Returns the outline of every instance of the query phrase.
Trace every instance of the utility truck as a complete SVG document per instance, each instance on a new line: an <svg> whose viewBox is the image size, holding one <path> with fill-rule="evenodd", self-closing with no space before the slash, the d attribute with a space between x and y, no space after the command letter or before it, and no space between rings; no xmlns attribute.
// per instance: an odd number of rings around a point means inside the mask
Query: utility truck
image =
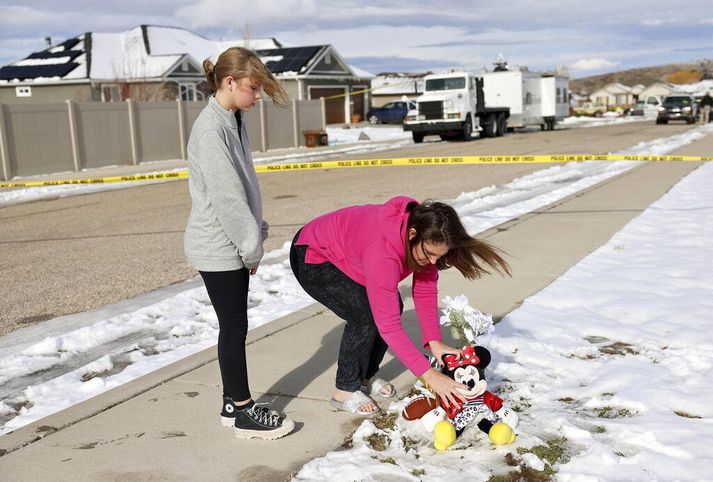
<svg viewBox="0 0 713 482"><path fill-rule="evenodd" d="M480 132L481 137L490 137L501 136L507 128L507 120L511 112L507 106L487 102L483 89L483 79L475 74L464 72L452 72L445 74L437 74L427 75L424 79L424 93L416 99L416 108L409 111L404 119L403 130L412 132L414 143L421 143L426 135L439 135L442 140L470 140L472 132Z"/></svg>
<svg viewBox="0 0 713 482"><path fill-rule="evenodd" d="M495 71L482 73L486 105L501 105L509 107L510 113L508 121L508 130L533 126L540 126L542 130L553 130L556 123L568 115L569 106L568 101L568 78L560 75L532 72L524 68L517 70L509 70L506 64L496 64Z"/></svg>

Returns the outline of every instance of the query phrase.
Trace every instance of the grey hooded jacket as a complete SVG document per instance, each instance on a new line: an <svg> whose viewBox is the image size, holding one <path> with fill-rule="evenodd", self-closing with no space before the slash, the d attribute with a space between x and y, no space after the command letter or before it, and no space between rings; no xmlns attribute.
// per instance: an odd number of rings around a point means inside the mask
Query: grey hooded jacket
<svg viewBox="0 0 713 482"><path fill-rule="evenodd" d="M192 206L184 237L184 250L190 265L200 271L226 271L257 267L263 255L262 242L267 238L268 226L262 219L262 207L260 190L252 161L247 133L244 121L239 135L235 113L222 107L212 95L207 105L199 115L193 126L187 148L189 168L189 188L192 200Z"/></svg>

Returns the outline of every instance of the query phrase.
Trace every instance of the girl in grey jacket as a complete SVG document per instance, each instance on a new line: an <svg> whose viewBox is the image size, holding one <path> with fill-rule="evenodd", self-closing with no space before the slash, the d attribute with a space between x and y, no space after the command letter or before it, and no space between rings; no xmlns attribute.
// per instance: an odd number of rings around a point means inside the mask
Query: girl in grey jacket
<svg viewBox="0 0 713 482"><path fill-rule="evenodd" d="M207 58L203 64L208 84L214 93L194 123L188 143L189 183L192 205L184 238L184 247L188 262L201 274L219 322L218 355L223 387L222 424L234 428L236 437L274 439L286 435L294 429L294 422L265 407L256 405L250 394L246 364L245 341L248 327L247 308L249 276L257 271L263 252L263 243L268 233L268 225L262 218L261 194L251 155L247 132L242 116L257 104L263 88L277 106L285 107L287 97L285 91L253 51L235 46L223 52L215 64Z"/></svg>

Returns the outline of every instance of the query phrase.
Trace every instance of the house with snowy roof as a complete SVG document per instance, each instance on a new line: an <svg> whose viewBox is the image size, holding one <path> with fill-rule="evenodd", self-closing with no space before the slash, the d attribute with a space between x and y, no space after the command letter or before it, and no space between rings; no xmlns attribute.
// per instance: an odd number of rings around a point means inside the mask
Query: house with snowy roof
<svg viewBox="0 0 713 482"><path fill-rule="evenodd" d="M628 107L635 103L635 97L638 92L635 93L633 88L620 83L610 83L590 94L590 98L594 103L608 106L609 108L620 107Z"/></svg>
<svg viewBox="0 0 713 482"><path fill-rule="evenodd" d="M380 107L389 102L401 100L405 97L413 100L424 92L424 77L431 72L424 73L381 73L372 79L371 85L372 107Z"/></svg>
<svg viewBox="0 0 713 482"><path fill-rule="evenodd" d="M639 99L648 99L648 97L654 97L660 100L666 96L675 94L681 92L680 86L675 85L667 82L658 81L653 83L641 91L639 95Z"/></svg>
<svg viewBox="0 0 713 482"><path fill-rule="evenodd" d="M54 103L69 100L80 102L111 102L131 99L139 101L182 100L189 101L202 100L210 93L202 66L203 59L211 58L215 61L219 53L232 46L244 46L254 50L282 83L289 95L296 100L324 98L328 123L345 122L352 115L363 115L368 102L368 93L350 94L368 89L373 75L349 65L331 45L287 47L273 38L242 40L211 40L179 27L141 25L131 30L115 33L88 32L69 39L0 68L0 103Z"/></svg>

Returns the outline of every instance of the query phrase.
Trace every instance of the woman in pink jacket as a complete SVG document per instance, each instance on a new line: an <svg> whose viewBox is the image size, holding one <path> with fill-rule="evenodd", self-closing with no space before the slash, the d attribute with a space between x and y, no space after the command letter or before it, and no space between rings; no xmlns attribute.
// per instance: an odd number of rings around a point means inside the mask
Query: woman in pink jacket
<svg viewBox="0 0 713 482"><path fill-rule="evenodd" d="M392 397L396 395L394 385L375 377L387 348L415 375L422 378L437 395L451 403L464 398L458 390L461 385L431 367L427 359L413 343L401 326L402 301L398 291L398 283L413 273L413 299L422 335L422 343L439 361L444 354L460 354L459 350L442 343L439 322L437 283L440 270L455 266L467 279L475 279L488 272L484 265L509 274L509 266L492 246L468 235L454 209L445 203L426 201L422 205L410 197L395 197L384 204L347 207L314 219L303 227L295 236L290 255L291 267L298 281L308 294L346 321L340 347L334 394L331 403L337 408L368 417L378 412L379 408L370 396Z"/></svg>

